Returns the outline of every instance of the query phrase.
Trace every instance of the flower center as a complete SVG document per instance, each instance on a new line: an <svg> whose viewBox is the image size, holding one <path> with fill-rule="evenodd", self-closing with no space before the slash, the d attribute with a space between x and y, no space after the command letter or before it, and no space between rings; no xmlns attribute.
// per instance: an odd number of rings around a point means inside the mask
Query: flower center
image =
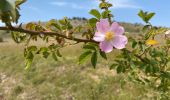
<svg viewBox="0 0 170 100"><path fill-rule="evenodd" d="M112 40L114 37L114 32L106 32L105 39L108 41Z"/></svg>

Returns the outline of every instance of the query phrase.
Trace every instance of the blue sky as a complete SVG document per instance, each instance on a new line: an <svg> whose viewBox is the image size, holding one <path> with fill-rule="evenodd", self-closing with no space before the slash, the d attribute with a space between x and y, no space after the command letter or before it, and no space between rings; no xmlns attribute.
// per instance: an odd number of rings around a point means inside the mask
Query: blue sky
<svg viewBox="0 0 170 100"><path fill-rule="evenodd" d="M97 8L98 6L98 0L27 0L27 2L26 3L22 5L20 13L21 13L21 17L20 22L25 22L41 20L42 21L47 21L51 19L60 19L65 16L70 17L76 16L89 18L92 17L92 16L87 13L93 8ZM169 3L170 5L170 0L107 0L110 1L114 6L115 7L111 8L113 14L114 14L116 22L117 21L121 21L135 23L143 23L137 15L138 11L141 9L148 11L151 11L156 13L156 16L150 21L154 24L152 25L162 26L166 26L170 27L170 8Z"/></svg>

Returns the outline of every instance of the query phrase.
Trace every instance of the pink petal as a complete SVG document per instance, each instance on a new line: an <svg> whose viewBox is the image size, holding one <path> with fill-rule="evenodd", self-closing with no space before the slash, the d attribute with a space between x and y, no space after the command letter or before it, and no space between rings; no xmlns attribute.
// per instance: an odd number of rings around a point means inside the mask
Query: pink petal
<svg viewBox="0 0 170 100"><path fill-rule="evenodd" d="M105 40L105 35L100 33L101 32L96 32L93 38L93 40L98 41L96 42L101 42Z"/></svg>
<svg viewBox="0 0 170 100"><path fill-rule="evenodd" d="M111 31L115 33L115 35L122 35L125 31L123 27L121 26L116 22L115 22L113 23L112 24L110 30Z"/></svg>
<svg viewBox="0 0 170 100"><path fill-rule="evenodd" d="M117 49L121 49L125 48L126 45L128 41L127 37L123 35L116 35L113 40L112 42L113 46Z"/></svg>
<svg viewBox="0 0 170 100"><path fill-rule="evenodd" d="M120 25L116 22L113 22L110 28L111 31L115 32L119 26Z"/></svg>
<svg viewBox="0 0 170 100"><path fill-rule="evenodd" d="M106 52L104 53L108 53L112 51L113 49L112 43L108 41L102 41L104 42L100 42L100 47L101 51Z"/></svg>
<svg viewBox="0 0 170 100"><path fill-rule="evenodd" d="M98 31L104 34L106 32L110 29L110 25L109 24L108 19L100 19L100 22L97 22L96 25Z"/></svg>

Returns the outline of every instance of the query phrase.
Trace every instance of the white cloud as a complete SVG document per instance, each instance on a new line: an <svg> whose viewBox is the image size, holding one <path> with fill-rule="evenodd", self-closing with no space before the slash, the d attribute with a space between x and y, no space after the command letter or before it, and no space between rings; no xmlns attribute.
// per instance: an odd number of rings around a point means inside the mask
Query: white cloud
<svg viewBox="0 0 170 100"><path fill-rule="evenodd" d="M109 2L112 4L113 4L113 5L112 9L125 8L137 9L142 8L133 1L135 0L106 0ZM99 1L98 0L94 2L97 4L99 4Z"/></svg>
<svg viewBox="0 0 170 100"><path fill-rule="evenodd" d="M49 3L52 5L63 7L70 7L74 9L88 9L88 8L82 5L76 3L72 3L64 1L56 1Z"/></svg>
<svg viewBox="0 0 170 100"><path fill-rule="evenodd" d="M68 3L67 2L59 1L53 1L55 2L50 2L51 5L62 6L66 6Z"/></svg>
<svg viewBox="0 0 170 100"><path fill-rule="evenodd" d="M130 0L110 0L111 3L113 3L113 8L135 8L136 9L141 8L141 7L137 5L134 1Z"/></svg>
<svg viewBox="0 0 170 100"><path fill-rule="evenodd" d="M59 2L55 1L57 2L53 2L49 3L52 5L61 6L65 6L69 3L65 2L60 2L62 1Z"/></svg>
<svg viewBox="0 0 170 100"><path fill-rule="evenodd" d="M70 2L63 0L58 0L60 1L56 1L50 2L50 5L54 5L60 7L69 7L75 9L86 9L88 10L94 8L98 8L99 2L99 0L93 0L93 1L91 0L83 1L87 3L82 4L74 2ZM141 8L141 7L137 5L134 1L135 0L106 0L114 5L113 6L111 9L126 8L137 9Z"/></svg>
<svg viewBox="0 0 170 100"><path fill-rule="evenodd" d="M28 6L27 8L36 12L39 13L42 11L36 7L32 6Z"/></svg>
<svg viewBox="0 0 170 100"><path fill-rule="evenodd" d="M86 9L86 7L81 6L74 3L72 3L71 6L72 8L77 9Z"/></svg>

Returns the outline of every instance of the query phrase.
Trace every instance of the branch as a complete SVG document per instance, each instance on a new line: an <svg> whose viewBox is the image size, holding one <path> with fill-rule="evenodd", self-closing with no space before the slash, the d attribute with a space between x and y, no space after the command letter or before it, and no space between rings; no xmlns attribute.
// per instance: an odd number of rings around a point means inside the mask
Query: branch
<svg viewBox="0 0 170 100"><path fill-rule="evenodd" d="M40 31L34 31L21 28L15 27L0 27L0 30L8 30L17 32L26 33L32 35L37 35L42 34L46 35L55 36L61 37L66 39L75 41L80 42L86 42L84 43L90 42L97 43L97 42L93 40L81 39L73 37L68 37L64 35L54 32L50 32Z"/></svg>
<svg viewBox="0 0 170 100"><path fill-rule="evenodd" d="M26 33L32 35L37 35L42 34L46 35L55 36L61 37L66 39L78 42L81 42L88 43L86 42L99 43L93 40L81 39L73 37L68 37L64 35L54 32L47 32L41 31L43 32L39 31L34 31L21 28L15 27L0 27L0 30L6 30L10 31L8 30L17 32ZM145 62L145 61L141 56L137 55L134 55L143 62ZM127 52L131 53L133 52L129 51Z"/></svg>

